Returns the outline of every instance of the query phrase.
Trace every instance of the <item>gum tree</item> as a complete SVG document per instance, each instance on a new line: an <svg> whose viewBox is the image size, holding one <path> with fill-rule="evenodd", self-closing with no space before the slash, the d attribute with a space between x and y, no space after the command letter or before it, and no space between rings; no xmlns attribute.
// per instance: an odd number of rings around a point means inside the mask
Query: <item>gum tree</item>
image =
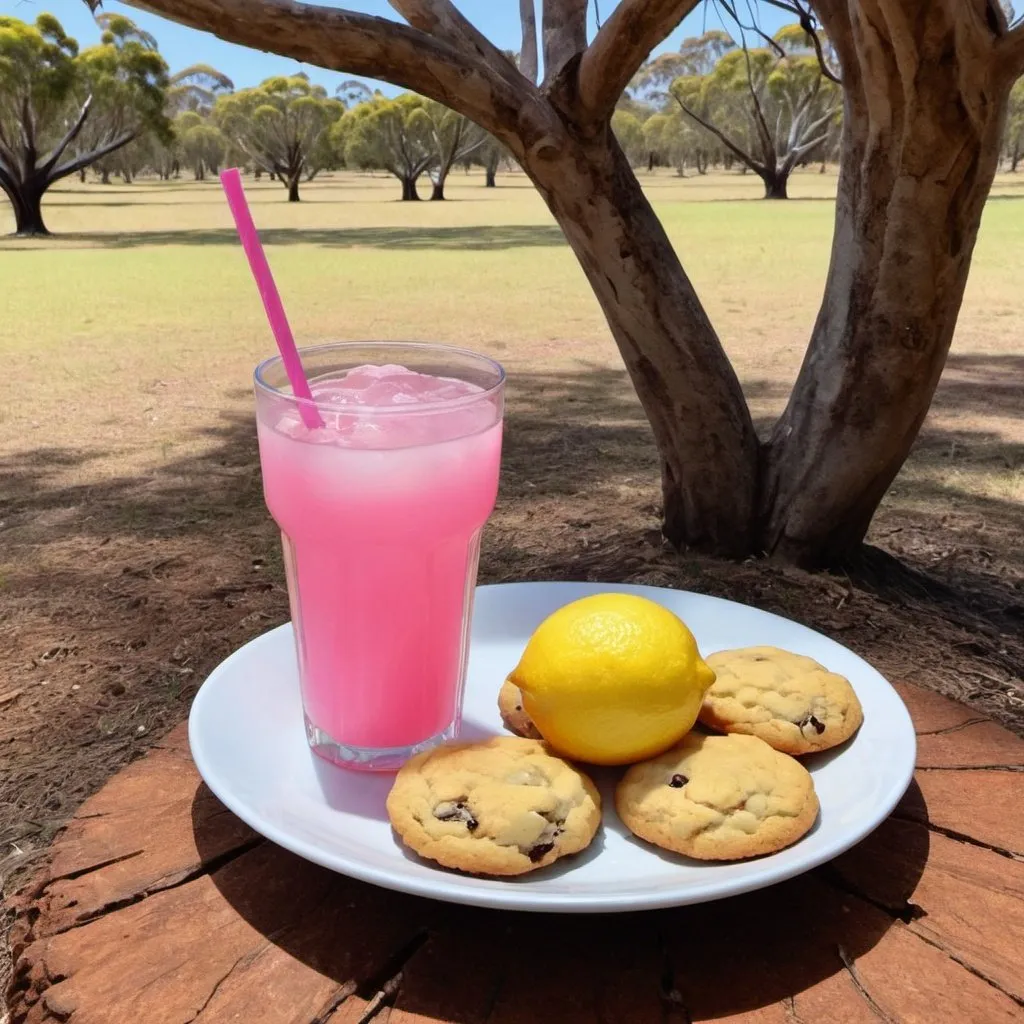
<svg viewBox="0 0 1024 1024"><path fill-rule="evenodd" d="M188 111L197 113L204 118L210 115L217 98L234 90L234 83L227 75L208 64L198 63L180 70L170 76L167 94L167 103L170 113L177 114Z"/></svg>
<svg viewBox="0 0 1024 1024"><path fill-rule="evenodd" d="M132 0L141 6L239 43L352 74L383 78L437 100L471 118L506 145L535 184L574 250L609 323L654 431L663 464L664 529L670 541L732 556L766 553L804 565L835 564L857 553L878 504L904 461L925 417L952 339L983 209L997 165L1009 91L1024 67L1024 28L1010 28L997 0L814 0L813 8L839 60L843 84L842 145L832 253L821 305L789 403L769 436L759 439L740 386L707 313L611 132L610 121L619 96L652 51L696 5L696 0L621 0L588 42L586 0L544 0L541 7L544 77L524 56L519 69L447 0L390 0L407 25L331 7L277 0ZM531 0L520 0L529 15L523 53L536 45Z"/></svg>
<svg viewBox="0 0 1024 1024"><path fill-rule="evenodd" d="M344 113L343 101L329 97L323 87L311 84L303 75L271 77L258 86L218 97L213 108L213 121L223 134L261 169L277 176L288 190L288 202L299 202L299 182L314 166L321 138Z"/></svg>
<svg viewBox="0 0 1024 1024"><path fill-rule="evenodd" d="M781 47L748 49L745 44L722 55L710 74L698 78L680 77L672 83L668 92L688 117L721 143L739 161L763 179L766 199L786 199L789 176L802 160L825 142L840 105L839 87L826 76L816 54ZM789 35L788 29L783 29L779 36Z"/></svg>
<svg viewBox="0 0 1024 1024"><path fill-rule="evenodd" d="M106 19L101 44L82 51L53 15L43 14L31 25L14 18L0 16L0 186L13 204L17 235L48 235L41 211L42 196L57 181L91 166L150 130L166 136L169 128L163 111L167 69L151 38L140 33L130 20L121 16Z"/></svg>
<svg viewBox="0 0 1024 1024"><path fill-rule="evenodd" d="M228 141L221 131L208 119L195 110L186 110L175 119L173 124L177 149L184 164L191 168L196 181L204 180L207 173L215 176L224 160L228 145Z"/></svg>
<svg viewBox="0 0 1024 1024"><path fill-rule="evenodd" d="M457 163L468 159L484 145L488 138L486 133L463 115L435 101L424 100L422 109L429 125L427 134L433 151L433 158L426 171L432 182L431 200L445 200L444 187L452 167Z"/></svg>
<svg viewBox="0 0 1024 1024"><path fill-rule="evenodd" d="M434 162L436 155L431 123L424 111L422 97L412 94L404 94L392 99L379 95L347 112L332 129L336 145L344 154L346 165L361 168L379 168L395 176L401 183L401 199L406 202L419 200L417 181Z"/></svg>

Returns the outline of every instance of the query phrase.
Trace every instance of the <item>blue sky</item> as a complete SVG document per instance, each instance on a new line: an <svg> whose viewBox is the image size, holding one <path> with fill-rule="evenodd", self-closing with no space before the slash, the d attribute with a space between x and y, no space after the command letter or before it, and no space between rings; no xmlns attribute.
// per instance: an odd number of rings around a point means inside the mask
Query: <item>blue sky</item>
<svg viewBox="0 0 1024 1024"><path fill-rule="evenodd" d="M107 0L102 9L111 12L122 12L156 37L161 51L173 71L195 63L209 63L226 73L238 88L256 84L268 76L302 69L332 92L337 84L349 77L315 68L305 68L293 61L226 43L211 35L190 29L111 0ZM44 11L52 12L83 48L98 41L99 32L84 0L0 0L0 13L31 21ZM501 48L519 50L518 4L513 0L461 0L458 8ZM676 48L683 36L698 35L707 27L717 27L720 23L712 5L702 4L658 51ZM326 0L328 5L398 19L385 0ZM772 31L792 19L769 5L761 5L759 20L764 29ZM599 4L603 17L615 6L612 0L603 0ZM594 31L593 8L591 4L591 35ZM387 86L382 86L388 94L397 91Z"/></svg>

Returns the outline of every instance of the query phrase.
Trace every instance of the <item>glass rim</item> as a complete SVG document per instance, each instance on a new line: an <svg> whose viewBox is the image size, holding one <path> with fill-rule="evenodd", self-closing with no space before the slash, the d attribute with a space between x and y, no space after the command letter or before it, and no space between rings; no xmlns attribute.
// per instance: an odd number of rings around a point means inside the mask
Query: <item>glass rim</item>
<svg viewBox="0 0 1024 1024"><path fill-rule="evenodd" d="M350 407L353 415L362 415L368 413L375 415L385 414L412 415L451 409L485 400L500 392L506 381L506 370L497 360L472 350L440 343L404 341L347 341L343 342L330 342L298 348L301 363L305 356L335 350L376 348L384 350L410 350L468 357L490 367L496 372L497 380L493 385L478 392L451 399L397 406L362 405ZM254 381L257 392L301 406L321 410L339 411L337 407L311 399L303 398L269 384L264 378L264 373L274 365L284 364L279 352L262 360L254 369Z"/></svg>

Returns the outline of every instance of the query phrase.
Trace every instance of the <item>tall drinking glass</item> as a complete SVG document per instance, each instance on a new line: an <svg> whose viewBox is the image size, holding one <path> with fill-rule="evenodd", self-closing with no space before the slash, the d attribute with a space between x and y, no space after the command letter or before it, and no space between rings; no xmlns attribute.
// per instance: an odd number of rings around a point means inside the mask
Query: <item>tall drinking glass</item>
<svg viewBox="0 0 1024 1024"><path fill-rule="evenodd" d="M494 506L498 486L505 376L501 365L480 355L446 346L408 343L338 343L300 350L321 427L308 427L290 387L279 356L263 361L255 371L258 437L266 503L281 532L307 737L318 755L345 767L386 770L400 766L408 757L458 734L481 532Z"/></svg>

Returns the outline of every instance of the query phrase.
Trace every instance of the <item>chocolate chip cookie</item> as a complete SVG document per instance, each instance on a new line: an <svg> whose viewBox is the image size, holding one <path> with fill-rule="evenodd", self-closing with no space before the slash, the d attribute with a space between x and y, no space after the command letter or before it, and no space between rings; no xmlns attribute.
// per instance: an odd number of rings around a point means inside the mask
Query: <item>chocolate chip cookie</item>
<svg viewBox="0 0 1024 1024"><path fill-rule="evenodd" d="M600 797L590 778L549 752L541 741L515 737L495 737L478 743L447 745L415 756L400 769L387 799L387 812L395 832L413 851L446 867L481 875L514 876L545 867L559 858L585 849L594 837L601 819Z"/></svg>
<svg viewBox="0 0 1024 1024"><path fill-rule="evenodd" d="M528 713L524 709L521 690L510 679L506 679L499 692L498 705L503 724L512 732L518 736L541 740L542 736Z"/></svg>
<svg viewBox="0 0 1024 1024"><path fill-rule="evenodd" d="M615 802L620 818L634 834L655 845L700 860L736 860L773 853L799 840L812 826L820 809L810 774L798 761L777 751L756 737L742 735L710 736L696 731L665 753L630 767L616 789Z"/></svg>
<svg viewBox="0 0 1024 1024"><path fill-rule="evenodd" d="M716 680L707 693L699 717L704 726L723 732L755 735L778 750L795 756L824 750L842 743L855 733L863 721L863 711L853 688L845 678L829 671L813 659L768 646L718 652L705 659L716 674Z"/></svg>

